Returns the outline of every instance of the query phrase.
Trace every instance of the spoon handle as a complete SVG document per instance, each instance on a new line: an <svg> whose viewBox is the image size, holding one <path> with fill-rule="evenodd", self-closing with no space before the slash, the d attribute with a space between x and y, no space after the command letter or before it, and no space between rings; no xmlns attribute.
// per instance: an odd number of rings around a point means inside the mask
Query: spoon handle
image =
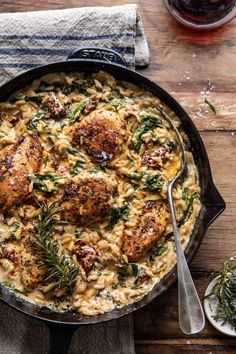
<svg viewBox="0 0 236 354"><path fill-rule="evenodd" d="M187 334L194 334L200 332L204 328L205 324L205 318L201 303L194 284L192 278L182 247L175 215L172 196L172 182L168 188L168 199L171 217L176 248L177 259L178 279L178 297L179 319L179 324L182 331Z"/></svg>

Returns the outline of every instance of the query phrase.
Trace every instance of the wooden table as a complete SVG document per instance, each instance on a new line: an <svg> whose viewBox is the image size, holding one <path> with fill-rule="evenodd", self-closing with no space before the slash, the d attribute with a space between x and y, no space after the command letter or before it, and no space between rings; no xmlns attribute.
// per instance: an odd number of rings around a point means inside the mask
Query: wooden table
<svg viewBox="0 0 236 354"><path fill-rule="evenodd" d="M209 281L209 277L213 271L217 270L224 259L233 255L236 248L236 140L235 132L236 124L236 20L213 32L205 33L199 33L193 32L177 24L167 12L160 0L142 0L138 2L151 52L151 62L149 67L142 72L174 95L189 113L200 132L208 152L215 182L227 204L227 208L223 215L210 227L198 252L192 264L191 269L198 291L202 297ZM202 333L191 337L186 336L178 329L177 310L177 288L175 284L165 295L157 299L134 315L134 329L136 349L137 353L174 354L178 353L217 354L236 353L236 340L220 334L208 323ZM134 2L127 0L98 0L94 1L78 0L0 0L0 12L39 10L84 6L115 5ZM215 86L209 97L216 107L216 116L203 101L202 92L206 89L208 79Z"/></svg>

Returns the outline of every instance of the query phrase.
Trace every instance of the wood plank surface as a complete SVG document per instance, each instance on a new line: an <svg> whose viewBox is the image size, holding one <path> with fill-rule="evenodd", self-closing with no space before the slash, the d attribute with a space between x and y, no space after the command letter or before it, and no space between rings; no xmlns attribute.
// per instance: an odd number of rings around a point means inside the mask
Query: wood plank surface
<svg viewBox="0 0 236 354"><path fill-rule="evenodd" d="M209 229L193 262L191 268L198 291L202 297L209 282L212 272L218 269L224 259L233 255L236 250L236 142L236 20L217 30L205 33L194 32L179 25L174 20L167 12L160 0L143 0L138 2L151 53L151 64L141 72L170 92L184 107L189 113L200 132L207 149L215 182L227 204L227 208L223 215L218 218ZM175 284L168 292L144 308L135 313L134 317L136 350L138 354L178 354L182 353L201 354L223 354L236 353L236 341L219 333L208 323L202 333L190 337L184 336L178 328L177 309L177 288ZM71 0L0 0L0 12L40 10L85 6L109 6L134 2L127 0L103 0L93 1ZM217 107L215 115L204 101L204 96L207 89L208 79L211 83L212 89L207 97Z"/></svg>

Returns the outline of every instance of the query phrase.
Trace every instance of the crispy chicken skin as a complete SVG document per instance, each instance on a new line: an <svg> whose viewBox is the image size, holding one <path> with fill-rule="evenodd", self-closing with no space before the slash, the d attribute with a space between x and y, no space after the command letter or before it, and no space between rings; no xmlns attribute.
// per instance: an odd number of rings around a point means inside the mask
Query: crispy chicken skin
<svg viewBox="0 0 236 354"><path fill-rule="evenodd" d="M15 144L5 148L1 153L0 162L0 206L4 211L12 208L17 203L29 195L29 188L30 182L27 176L38 172L41 164L43 152L43 148L37 136L33 135L34 136L21 136Z"/></svg>
<svg viewBox="0 0 236 354"><path fill-rule="evenodd" d="M38 285L38 283L42 281L44 279L45 275L45 268L38 265L36 259L33 255L29 253L25 253L24 255L20 257L20 273L21 281L26 288L32 288Z"/></svg>
<svg viewBox="0 0 236 354"><path fill-rule="evenodd" d="M7 259L13 263L15 267L18 267L21 281L25 288L32 288L38 285L38 283L44 279L45 275L45 267L39 264L37 256L34 251L32 242L28 236L23 242L22 246L13 243L9 244L5 244L0 247L0 251L1 257Z"/></svg>
<svg viewBox="0 0 236 354"><path fill-rule="evenodd" d="M85 217L89 218L94 217L98 217L100 218L106 215L111 207L112 201L111 187L106 180L100 177L82 178L78 183L72 181L65 186L64 202L62 204L62 208L64 211L64 217L68 220L72 221L78 220L79 217Z"/></svg>
<svg viewBox="0 0 236 354"><path fill-rule="evenodd" d="M136 261L157 242L158 239L162 236L167 224L168 218L168 214L167 209L165 204L158 203L153 201L149 201L143 209L141 214L136 225L132 229L128 229L132 232L132 236L128 236L127 234L123 233L122 245L122 249L123 253L127 256L129 261Z"/></svg>
<svg viewBox="0 0 236 354"><path fill-rule="evenodd" d="M92 119L85 122L80 125L76 130L74 138L76 142L83 146L87 154L88 154L92 161L100 163L104 162L108 162L112 160L114 156L119 150L120 146L123 141L124 130L114 113L115 112L106 111L99 114L99 112L92 112Z"/></svg>
<svg viewBox="0 0 236 354"><path fill-rule="evenodd" d="M45 267L40 264L36 253L34 249L34 245L32 241L31 241L29 237L27 237L24 241L22 251L19 258L20 272L21 281L26 288L33 288L37 286L39 282L41 282L45 277L46 272Z"/></svg>

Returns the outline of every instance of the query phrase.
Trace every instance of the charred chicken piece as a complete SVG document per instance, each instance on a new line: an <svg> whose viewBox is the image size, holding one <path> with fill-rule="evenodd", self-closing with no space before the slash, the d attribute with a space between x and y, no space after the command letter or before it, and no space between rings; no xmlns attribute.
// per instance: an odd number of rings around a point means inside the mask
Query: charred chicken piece
<svg viewBox="0 0 236 354"><path fill-rule="evenodd" d="M28 253L25 253L20 259L20 273L21 281L25 287L30 288L32 288L38 285L38 283L42 281L45 276L45 269L37 264L37 261L34 256Z"/></svg>
<svg viewBox="0 0 236 354"><path fill-rule="evenodd" d="M78 262L79 262L87 274L91 271L95 262L99 260L98 259L99 254L91 245L87 244L81 240L78 240L75 244L76 246L73 252L76 254Z"/></svg>
<svg viewBox="0 0 236 354"><path fill-rule="evenodd" d="M20 270L20 274L21 280L23 284L26 288L32 288L37 286L39 282L41 282L44 278L46 273L45 268L45 267L40 264L35 251L33 242L31 241L29 237L27 237L24 241L19 260Z"/></svg>
<svg viewBox="0 0 236 354"><path fill-rule="evenodd" d="M163 234L165 230L169 216L166 205L163 203L158 203L153 201L149 201L143 209L138 221L133 228L125 228L132 232L132 236L127 235L124 230L122 242L122 249L123 253L127 256L129 261L136 261L148 251L157 241Z"/></svg>
<svg viewBox="0 0 236 354"><path fill-rule="evenodd" d="M84 178L78 181L77 183L72 181L69 184L65 185L64 201L62 204L62 208L64 211L64 217L72 222L78 220L79 217L83 217L87 218L96 217L100 218L106 215L111 207L112 201L111 187L106 180L100 177L91 177L89 178Z"/></svg>
<svg viewBox="0 0 236 354"><path fill-rule="evenodd" d="M120 150L120 146L123 142L124 132L123 128L117 117L114 116L114 112L106 111L108 112L96 112L96 115L92 116L90 120L81 124L76 130L74 137L76 143L78 143L83 146L87 154L88 154L92 161L100 163L104 162L108 162L112 160L115 154Z"/></svg>
<svg viewBox="0 0 236 354"><path fill-rule="evenodd" d="M23 136L13 145L7 147L2 151L0 159L0 206L4 211L12 208L12 207L23 199L29 197L29 189L30 181L28 176L39 171L42 160L43 152L43 148L37 136L33 135L34 136Z"/></svg>

